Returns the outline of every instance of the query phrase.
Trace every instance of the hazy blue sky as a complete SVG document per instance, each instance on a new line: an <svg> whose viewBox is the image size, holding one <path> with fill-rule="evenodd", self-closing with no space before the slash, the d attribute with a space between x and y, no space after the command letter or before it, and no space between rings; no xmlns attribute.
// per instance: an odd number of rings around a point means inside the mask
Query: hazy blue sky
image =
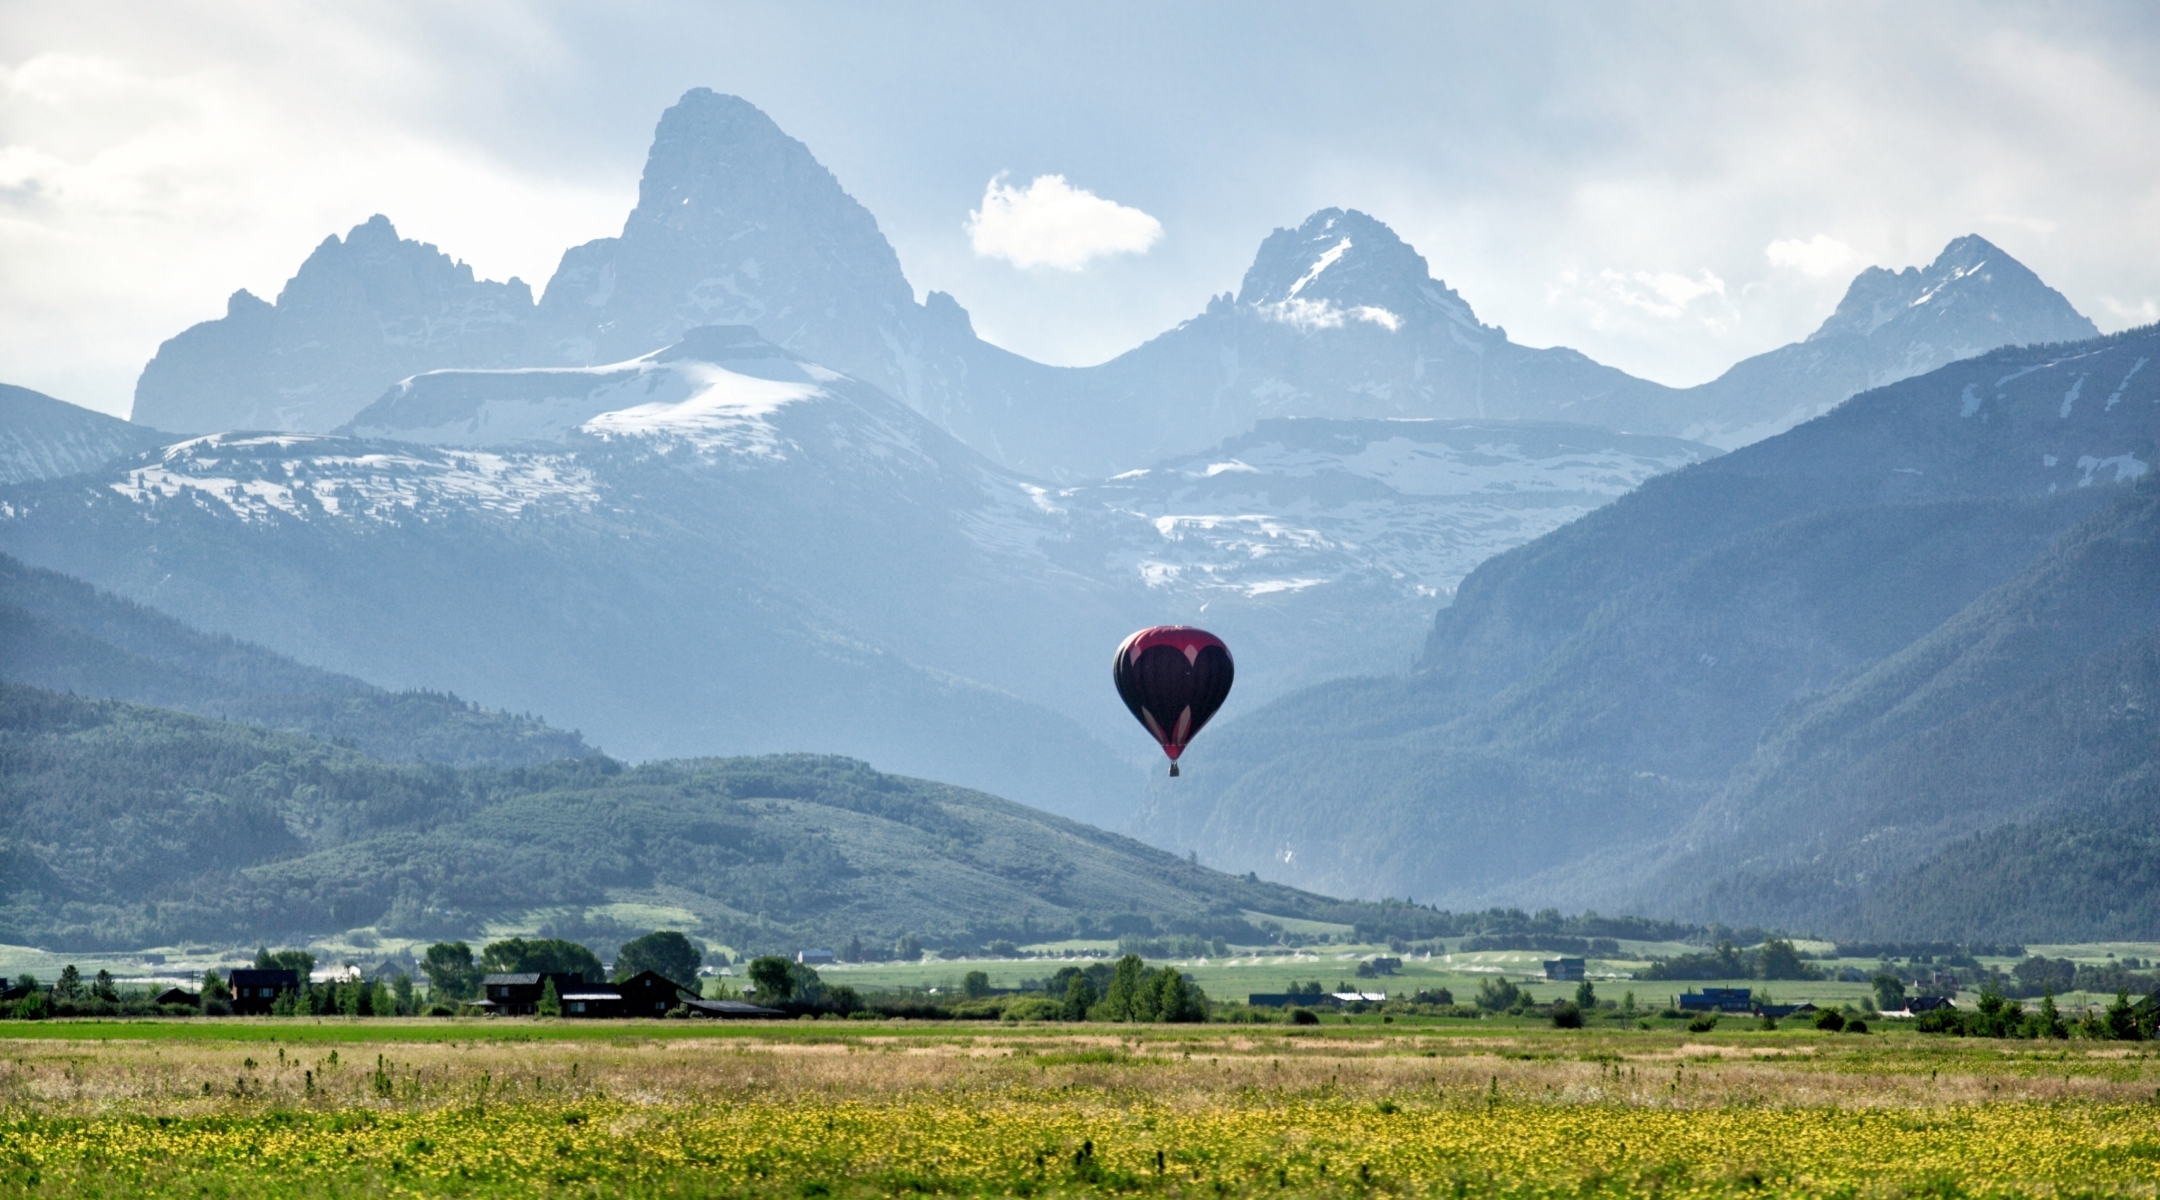
<svg viewBox="0 0 2160 1200"><path fill-rule="evenodd" d="M0 379L124 413L137 371L163 338L215 314L237 286L271 298L316 241L379 212L490 276L544 284L565 246L620 230L657 114L692 85L745 95L806 144L879 219L917 289L954 292L989 339L1053 363L1096 362L1195 313L1211 293L1234 289L1261 237L1327 204L1363 208L1393 225L1481 315L1529 345L1565 344L1652 379L1687 384L1812 329L1860 266L1924 263L1952 236L1978 231L2029 264L2106 330L2160 319L2160 10L2149 4L1113 4L583 4L23 3L0 4Z"/></svg>

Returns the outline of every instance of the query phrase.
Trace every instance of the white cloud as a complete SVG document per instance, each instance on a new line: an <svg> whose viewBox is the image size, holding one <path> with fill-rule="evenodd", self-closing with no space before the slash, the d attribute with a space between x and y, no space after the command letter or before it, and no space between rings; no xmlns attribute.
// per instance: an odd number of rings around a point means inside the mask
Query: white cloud
<svg viewBox="0 0 2160 1200"><path fill-rule="evenodd" d="M1023 189L1007 185L1002 174L988 183L980 210L971 210L965 226L977 256L1003 259L1021 268L1044 266L1077 271L1093 259L1118 253L1143 253L1163 236L1160 221L1144 212L1072 187L1062 175L1039 175Z"/></svg>
<svg viewBox="0 0 2160 1200"><path fill-rule="evenodd" d="M1705 268L1697 279L1671 272L1621 272L1608 269L1601 272L1597 278L1602 290L1615 301L1662 319L1673 320L1684 316L1697 301L1712 297L1723 298L1726 290L1724 281Z"/></svg>
<svg viewBox="0 0 2160 1200"><path fill-rule="evenodd" d="M1817 278L1848 273L1861 262L1859 253L1850 245L1824 234L1818 234L1806 241L1791 239L1773 241L1764 249L1769 260L1774 266L1794 268L1809 276Z"/></svg>

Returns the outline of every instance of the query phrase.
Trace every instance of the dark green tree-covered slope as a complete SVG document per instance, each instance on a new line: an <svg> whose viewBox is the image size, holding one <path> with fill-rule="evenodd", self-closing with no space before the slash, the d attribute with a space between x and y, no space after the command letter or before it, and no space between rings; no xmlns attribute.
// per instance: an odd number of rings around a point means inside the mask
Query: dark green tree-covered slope
<svg viewBox="0 0 2160 1200"><path fill-rule="evenodd" d="M127 700L345 741L375 758L503 766L535 763L590 753L580 735L551 728L537 719L483 709L449 695L425 691L391 692L356 679L307 666L272 651L226 636L203 633L161 613L57 572L37 569L0 554L0 679L91 697Z"/></svg>
<svg viewBox="0 0 2160 1200"><path fill-rule="evenodd" d="M2149 480L2059 540L2016 578L1981 597L1921 639L1789 715L1683 837L1697 848L1668 867L1650 889L1715 915L1742 912L1884 936L1975 936L2033 939L2073 932L2096 937L2143 937L2158 926L2160 873L2120 870L2150 833L2160 760L2160 480Z"/></svg>
<svg viewBox="0 0 2160 1200"><path fill-rule="evenodd" d="M1931 825L1901 821L1912 772L1936 772L1946 796L1956 793L1954 757L1913 744L1871 766L1850 761L1878 751L1843 741L1803 754L1782 740L1797 720L1877 671L1908 672L1980 613L1976 605L2092 537L2081 566L2050 573L2066 613L2083 603L2099 614L1992 675L1975 667L2007 642L2011 619L1907 696L1857 684L1898 713L1929 713L1899 737L1950 736L1952 718L2030 689L2135 631L2149 580L2095 571L2098 556L2145 563L2098 531L2160 458L2160 327L2080 343L2001 350L1864 394L1792 432L1650 481L1624 499L1478 568L1438 617L1421 664L1405 678L1341 681L1298 693L1210 730L1177 788L1160 782L1139 831L1160 844L1189 845L1225 869L1267 869L1295 885L1346 894L1407 895L1457 908L1497 903L1573 904L1749 921L1863 920L1827 859L1811 867L1778 847L1815 836L1905 847L1876 868L1868 887L1985 828L2038 815L2050 794L2097 801L2076 754L2030 753L2020 778L2052 784L1996 792L2004 807ZM1818 801L1739 791L1779 761L1792 764L1777 787L1814 787ZM1740 830L1754 847L1791 876L1742 884ZM2006 730L2034 716L2000 716Z"/></svg>
<svg viewBox="0 0 2160 1200"><path fill-rule="evenodd" d="M671 761L631 768L601 756L505 770L385 763L312 739L158 709L0 684L0 942L90 947L166 944L176 939L265 940L364 926L435 936L477 932L486 920L551 907L641 900L691 910L704 933L746 947L786 947L804 940L884 944L909 933L932 945L1091 931L1243 933L1248 912L1351 922L1381 910L1217 872L1125 838L967 789L882 774L855 760L812 756Z"/></svg>

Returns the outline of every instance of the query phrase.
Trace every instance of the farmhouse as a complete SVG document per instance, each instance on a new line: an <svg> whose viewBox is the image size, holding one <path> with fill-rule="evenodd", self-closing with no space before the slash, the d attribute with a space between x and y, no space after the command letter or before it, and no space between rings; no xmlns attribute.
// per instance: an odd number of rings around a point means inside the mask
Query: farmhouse
<svg viewBox="0 0 2160 1200"><path fill-rule="evenodd" d="M1584 980L1586 973L1586 960L1582 958L1564 957L1553 960L1543 961L1543 967L1548 981L1578 982Z"/></svg>
<svg viewBox="0 0 2160 1200"><path fill-rule="evenodd" d="M1678 999L1678 1005L1683 1011L1704 1012L1749 1012L1753 1010L1752 989L1742 988L1704 988L1700 993L1682 993Z"/></svg>
<svg viewBox="0 0 2160 1200"><path fill-rule="evenodd" d="M275 969L235 968L229 972L228 982L232 995L233 1012L242 1015L264 1015L269 1013L278 995L284 992L297 991L301 982L297 971L289 968Z"/></svg>
<svg viewBox="0 0 2160 1200"><path fill-rule="evenodd" d="M154 1002L160 1006L175 1005L200 1008L201 1004L201 995L176 986L165 990L154 997Z"/></svg>
<svg viewBox="0 0 2160 1200"><path fill-rule="evenodd" d="M482 1012L504 1015L531 1015L537 1012L538 1005L547 984L553 982L558 999L565 999L570 993L591 993L581 974L548 972L487 974L482 980L484 998L466 1003Z"/></svg>

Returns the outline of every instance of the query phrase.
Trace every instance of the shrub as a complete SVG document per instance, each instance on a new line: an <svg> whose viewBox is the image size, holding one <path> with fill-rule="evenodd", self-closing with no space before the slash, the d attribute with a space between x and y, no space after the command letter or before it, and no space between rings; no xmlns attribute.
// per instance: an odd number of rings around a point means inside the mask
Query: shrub
<svg viewBox="0 0 2160 1200"><path fill-rule="evenodd" d="M1844 1024L1843 1028L1844 1032L1854 1034L1865 1034L1870 1031L1866 1020L1856 1018Z"/></svg>
<svg viewBox="0 0 2160 1200"><path fill-rule="evenodd" d="M1816 1029L1831 1032L1838 1032L1846 1027L1846 1020L1842 1013L1835 1009L1822 1009L1815 1016L1814 1025Z"/></svg>
<svg viewBox="0 0 2160 1200"><path fill-rule="evenodd" d="M1306 1026L1319 1024L1320 1020L1317 1014L1310 1009L1302 1008L1293 1008L1290 1013L1290 1023L1294 1025Z"/></svg>
<svg viewBox="0 0 2160 1200"><path fill-rule="evenodd" d="M1051 1021L1064 1019L1066 1007L1060 1002L1047 997L1023 997L1003 1007L1003 1019L1008 1022L1029 1021Z"/></svg>
<svg viewBox="0 0 2160 1200"><path fill-rule="evenodd" d="M1561 1000L1554 1003L1551 1008L1551 1020L1555 1027L1565 1029L1579 1029L1584 1025L1582 1010L1575 1004L1569 1001Z"/></svg>
<svg viewBox="0 0 2160 1200"><path fill-rule="evenodd" d="M1703 1014L1692 1019L1686 1028L1691 1032L1704 1033L1714 1030L1719 1018L1714 1014Z"/></svg>

